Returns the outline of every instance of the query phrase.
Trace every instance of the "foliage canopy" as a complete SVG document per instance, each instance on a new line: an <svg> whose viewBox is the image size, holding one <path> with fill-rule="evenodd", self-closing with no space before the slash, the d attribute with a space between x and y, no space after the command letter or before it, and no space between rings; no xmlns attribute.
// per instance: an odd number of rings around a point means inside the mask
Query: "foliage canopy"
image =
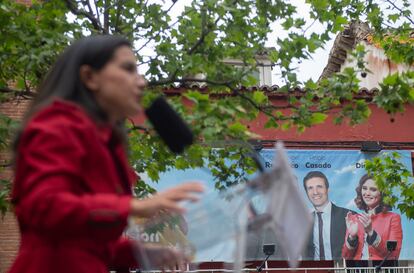
<svg viewBox="0 0 414 273"><path fill-rule="evenodd" d="M370 116L369 103L374 103L392 115L404 109L404 104L414 102L414 72L390 75L381 83L379 91L372 101L352 99L359 89L357 74L365 71L363 59L364 49L358 47L353 54L357 60L358 66L317 82L312 81L298 82L296 72L296 64L304 59L309 59L318 48L324 47L329 40L350 22L361 21L367 22L372 31L373 42L379 45L393 61L413 65L414 55L412 33L414 22L409 1L343 0L306 0L310 9L309 16L304 17L291 1L281 0L215 0L193 1L177 13L177 7L182 5L181 0L163 1L110 0L65 0L33 1L32 5L19 4L14 0L6 0L0 3L0 94L1 102L17 96L31 97L43 76L61 51L74 40L86 35L100 33L124 35L135 42L135 50L142 64L147 65L146 77L149 83L145 104L171 84L187 85L195 82L208 84L209 94L190 89L170 101L192 126L197 138L202 141L191 147L182 155L176 156L170 153L154 134L131 130L131 159L138 172L146 172L156 182L159 173L174 167L180 169L203 166L208 158L209 167L217 178L216 188L221 189L241 181L246 173L252 173L256 167L246 154L246 147L232 144L221 150L211 149L215 141L247 140L256 137L244 124L246 120L253 120L262 112L269 118L265 127L286 129L295 128L301 132L307 127L324 122L329 113L335 116L334 121L341 124L344 120L352 124L363 122ZM269 55L273 66L277 67L286 85L279 90L287 95L286 105L279 106L272 105L262 91L242 92L238 87L258 84L252 74L260 64L258 55L265 53ZM2 145L10 139L11 123L6 117L0 116L0 141ZM299 85L307 90L302 97L294 97L288 90ZM275 37L269 35L275 27L282 28L287 35ZM243 65L236 67L225 62L230 59L240 60ZM4 192L8 187L1 187L0 204L4 204ZM272 40L276 47L271 49L265 47L268 40ZM183 107L183 100L191 100L191 107ZM147 184L140 184L141 190L152 190ZM225 164L225 157L233 160L231 165ZM211 99L216 93L220 93L220 99ZM322 30L315 30L314 24L322 26Z"/></svg>

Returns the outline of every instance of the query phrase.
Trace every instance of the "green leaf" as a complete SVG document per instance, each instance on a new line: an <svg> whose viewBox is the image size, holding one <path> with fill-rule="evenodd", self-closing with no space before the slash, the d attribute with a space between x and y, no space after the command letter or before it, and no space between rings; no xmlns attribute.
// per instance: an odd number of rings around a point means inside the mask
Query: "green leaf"
<svg viewBox="0 0 414 273"><path fill-rule="evenodd" d="M185 93L184 92L183 96L190 100L191 100L196 103L198 103L205 102L209 100L209 95L207 94L201 94L200 92L196 91L189 91Z"/></svg>
<svg viewBox="0 0 414 273"><path fill-rule="evenodd" d="M306 81L305 85L306 89L310 89L313 90L317 88L318 87L317 83L316 83L311 79L307 81Z"/></svg>
<svg viewBox="0 0 414 273"><path fill-rule="evenodd" d="M383 83L389 85L393 85L397 82L398 76L398 74L392 74L384 78Z"/></svg>
<svg viewBox="0 0 414 273"><path fill-rule="evenodd" d="M188 165L186 160L182 157L178 157L175 162L175 167L178 169L185 169Z"/></svg>
<svg viewBox="0 0 414 273"><path fill-rule="evenodd" d="M243 133L248 130L247 129L246 125L239 123L241 122L237 122L232 124L229 126L230 133L231 132L235 134L239 134Z"/></svg>
<svg viewBox="0 0 414 273"><path fill-rule="evenodd" d="M312 124L319 124L324 122L328 116L328 115L321 113L312 113L311 120Z"/></svg>
<svg viewBox="0 0 414 273"><path fill-rule="evenodd" d="M268 129L269 128L278 128L279 126L278 122L273 118L269 118L266 122L264 126L264 128Z"/></svg>
<svg viewBox="0 0 414 273"><path fill-rule="evenodd" d="M414 88L413 88L409 90L409 94L410 100L414 100Z"/></svg>
<svg viewBox="0 0 414 273"><path fill-rule="evenodd" d="M23 79L19 79L16 83L16 87L17 89L24 90L26 85L25 81Z"/></svg>
<svg viewBox="0 0 414 273"><path fill-rule="evenodd" d="M291 123L290 122L286 122L282 124L281 129L284 131L286 131L290 129L291 127Z"/></svg>
<svg viewBox="0 0 414 273"><path fill-rule="evenodd" d="M256 104L260 105L266 102L267 102L268 98L262 91L255 91L253 94L253 99Z"/></svg>
<svg viewBox="0 0 414 273"><path fill-rule="evenodd" d="M348 22L347 18L346 18L342 16L337 16L335 19L333 31L335 32L343 29L343 25L347 23Z"/></svg>
<svg viewBox="0 0 414 273"><path fill-rule="evenodd" d="M388 17L391 21L395 23L400 17L401 15L397 13L395 14L390 14Z"/></svg>

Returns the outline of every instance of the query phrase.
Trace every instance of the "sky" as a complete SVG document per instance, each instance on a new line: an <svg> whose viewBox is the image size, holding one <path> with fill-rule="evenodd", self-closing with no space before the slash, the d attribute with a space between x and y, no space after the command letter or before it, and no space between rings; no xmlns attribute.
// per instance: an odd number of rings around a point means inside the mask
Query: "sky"
<svg viewBox="0 0 414 273"><path fill-rule="evenodd" d="M304 60L300 63L295 64L298 69L297 74L298 80L304 82L310 79L317 81L328 61L329 53L333 45L334 40L336 36L332 35L330 40L324 47L317 50L312 55L312 59ZM287 36L287 32L278 24L273 24L272 29L274 30L268 34L268 40L266 46L272 47L276 47L275 37L281 38L285 38ZM310 20L309 13L310 9L308 4L305 4L305 1L299 0L292 0L291 3L297 7L297 13L309 22ZM284 85L280 78L279 72L274 69L272 72L272 84L276 84L280 86ZM323 26L317 22L308 29L308 33L317 32L323 32ZM311 25L308 22L306 26Z"/></svg>

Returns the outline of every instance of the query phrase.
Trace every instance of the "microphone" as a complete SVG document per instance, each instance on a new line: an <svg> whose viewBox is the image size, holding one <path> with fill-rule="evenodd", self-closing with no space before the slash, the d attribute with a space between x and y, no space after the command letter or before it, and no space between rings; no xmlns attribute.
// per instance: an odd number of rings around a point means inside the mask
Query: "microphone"
<svg viewBox="0 0 414 273"><path fill-rule="evenodd" d="M397 241L393 240L387 240L386 243L387 251L388 251L386 256L384 258L380 263L380 264L375 267L375 271L376 273L380 272L381 268L385 262L386 261L387 261L391 253L396 249L397 245Z"/></svg>
<svg viewBox="0 0 414 273"><path fill-rule="evenodd" d="M261 272L263 269L266 263L270 256L274 254L275 250L275 245L273 244L264 244L263 247L263 251L266 256L267 254L267 256L260 266L259 266L256 268L257 272Z"/></svg>
<svg viewBox="0 0 414 273"><path fill-rule="evenodd" d="M150 107L145 110L146 115L156 131L164 142L169 148L173 152L177 154L182 153L185 147L190 145L193 143L194 137L192 132L186 123L182 119L178 114L167 102L162 96L161 96L154 100Z"/></svg>

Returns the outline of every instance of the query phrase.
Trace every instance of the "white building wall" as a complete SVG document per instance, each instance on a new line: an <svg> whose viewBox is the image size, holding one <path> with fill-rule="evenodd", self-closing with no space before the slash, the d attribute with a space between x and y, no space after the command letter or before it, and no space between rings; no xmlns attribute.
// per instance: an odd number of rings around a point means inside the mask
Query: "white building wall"
<svg viewBox="0 0 414 273"><path fill-rule="evenodd" d="M405 64L396 64L390 61L385 55L383 50L365 42L363 42L366 52L367 52L365 56L366 68L372 73L368 73L364 79L359 73L358 77L360 81L360 88L366 88L370 90L374 88L379 88L379 83L382 82L383 78L391 74L398 72L408 71L409 69L414 70L414 65L409 66ZM341 73L345 67L356 67L356 60L347 59L341 67Z"/></svg>

